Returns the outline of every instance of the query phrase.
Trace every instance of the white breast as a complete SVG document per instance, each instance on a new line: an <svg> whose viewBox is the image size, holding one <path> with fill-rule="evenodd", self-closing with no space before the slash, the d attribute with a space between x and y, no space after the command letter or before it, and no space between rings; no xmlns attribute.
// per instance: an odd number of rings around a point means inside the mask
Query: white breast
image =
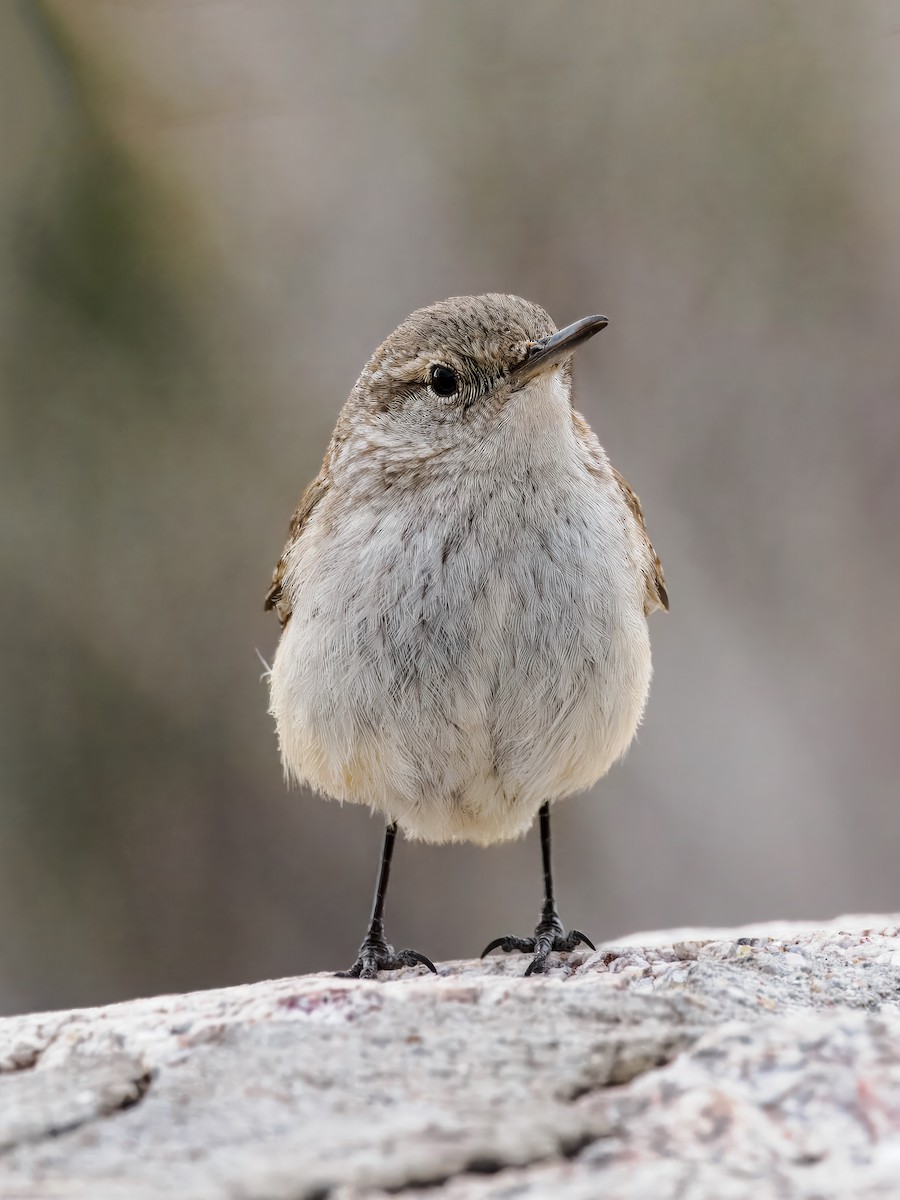
<svg viewBox="0 0 900 1200"><path fill-rule="evenodd" d="M499 427L499 441L456 473L426 482L413 492L360 499L335 487L299 539L290 566L294 604L271 673L271 696L286 772L333 798L371 804L415 838L488 842L524 833L542 803L589 787L626 751L640 722L650 683L650 650L630 515L614 483L590 473L574 440L565 443L567 423L558 433L563 445L543 437L529 454L521 454L521 429ZM534 419L533 405L518 414L511 401L509 421Z"/></svg>

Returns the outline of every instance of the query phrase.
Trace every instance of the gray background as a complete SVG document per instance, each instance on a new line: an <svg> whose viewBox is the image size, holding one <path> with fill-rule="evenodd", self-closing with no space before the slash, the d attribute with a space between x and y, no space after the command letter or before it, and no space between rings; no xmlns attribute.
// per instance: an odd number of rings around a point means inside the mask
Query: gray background
<svg viewBox="0 0 900 1200"><path fill-rule="evenodd" d="M556 824L563 919L603 938L645 927L899 907L900 639L900 6L889 2L662 0L384 2L32 0L0 5L0 953L0 1011L67 1005L348 965L364 928L381 829L367 814L284 788L260 674L278 636L260 604L296 498L316 470L338 410L370 350L413 308L450 294L506 289L543 303L560 325L599 309L612 326L578 357L578 403L641 498L668 576L673 613L652 620L657 677L639 744L592 794L565 802ZM493 935L532 927L541 895L535 836L497 849L399 845L389 906L390 936L436 957L472 955Z"/></svg>

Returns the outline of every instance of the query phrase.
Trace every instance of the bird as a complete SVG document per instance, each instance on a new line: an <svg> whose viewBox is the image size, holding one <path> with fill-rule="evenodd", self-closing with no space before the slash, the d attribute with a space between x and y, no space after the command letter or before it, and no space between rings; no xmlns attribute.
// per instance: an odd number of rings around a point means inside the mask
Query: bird
<svg viewBox="0 0 900 1200"><path fill-rule="evenodd" d="M484 949L530 954L526 974L545 974L551 955L594 943L577 929L567 933L557 910L551 863L551 805L596 783L629 748L643 716L652 675L647 615L669 606L663 568L648 536L639 500L573 404L572 354L609 324L605 315L587 316L559 330L543 307L513 295L493 293L445 299L411 313L371 355L341 411L319 473L302 494L264 601L283 627L269 674L270 705L285 775L328 798L368 805L386 821L371 918L356 959L344 976L367 979L410 965L436 970L430 959L414 949L395 951L385 935L385 901L396 836L432 843L469 841L483 846L523 835L539 816L545 899L533 936L496 938Z"/></svg>

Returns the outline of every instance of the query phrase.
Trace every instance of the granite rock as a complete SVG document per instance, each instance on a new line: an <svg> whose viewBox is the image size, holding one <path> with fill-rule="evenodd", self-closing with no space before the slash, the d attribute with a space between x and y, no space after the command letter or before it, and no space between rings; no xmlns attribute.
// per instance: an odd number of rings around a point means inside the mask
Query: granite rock
<svg viewBox="0 0 900 1200"><path fill-rule="evenodd" d="M441 964L438 979L412 968L375 983L311 976L82 1010L0 1020L0 1197L72 1200L374 1200L394 1194L451 1200L653 1198L801 1197L822 1200L900 1195L900 917L850 917L822 926L794 923L739 930L684 930L640 936L557 960L548 976L523 979L523 957Z"/></svg>

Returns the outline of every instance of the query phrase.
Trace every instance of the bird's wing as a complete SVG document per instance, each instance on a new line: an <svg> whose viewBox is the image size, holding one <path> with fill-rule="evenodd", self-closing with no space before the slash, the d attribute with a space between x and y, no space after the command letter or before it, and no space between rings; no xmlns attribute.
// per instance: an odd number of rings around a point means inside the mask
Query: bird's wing
<svg viewBox="0 0 900 1200"><path fill-rule="evenodd" d="M312 511L331 487L331 476L329 466L329 455L326 459L317 477L308 485L301 498L291 520L287 542L273 573L272 582L266 595L264 607L266 611L276 610L282 629L290 619L292 610L290 597L286 595L283 586L289 552L300 536Z"/></svg>
<svg viewBox="0 0 900 1200"><path fill-rule="evenodd" d="M615 468L611 467L612 474L630 511L635 519L641 537L647 548L650 567L645 573L646 592L644 606L646 615L657 609L669 610L669 602L662 565L660 560L647 533L644 517L639 498L622 475Z"/></svg>
<svg viewBox="0 0 900 1200"><path fill-rule="evenodd" d="M609 471L635 521L639 535L647 550L648 567L645 571L645 594L644 609L646 615L657 609L669 610L669 602L662 565L648 536L642 508L638 497L625 479L608 461L596 437L587 422L581 414L573 409L572 418L576 434L588 453L590 470L600 479L609 480Z"/></svg>

